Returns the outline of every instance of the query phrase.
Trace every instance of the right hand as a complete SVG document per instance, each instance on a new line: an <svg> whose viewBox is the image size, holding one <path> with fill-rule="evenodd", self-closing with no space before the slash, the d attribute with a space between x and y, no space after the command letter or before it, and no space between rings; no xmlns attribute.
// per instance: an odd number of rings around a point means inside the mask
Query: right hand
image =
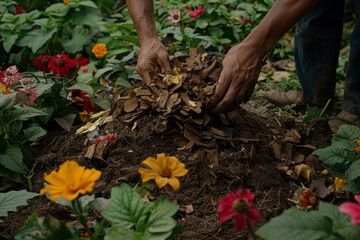
<svg viewBox="0 0 360 240"><path fill-rule="evenodd" d="M167 73L171 73L172 70L168 53L164 45L157 39L152 39L145 42L141 44L138 60L136 68L137 71L140 76L145 84L149 84L156 75L159 70L162 69L166 71Z"/></svg>

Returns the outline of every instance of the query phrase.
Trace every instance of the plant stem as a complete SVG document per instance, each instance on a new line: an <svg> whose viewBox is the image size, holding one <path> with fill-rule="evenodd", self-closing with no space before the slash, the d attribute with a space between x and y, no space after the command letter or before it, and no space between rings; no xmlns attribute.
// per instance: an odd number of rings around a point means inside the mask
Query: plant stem
<svg viewBox="0 0 360 240"><path fill-rule="evenodd" d="M259 239L257 235L256 235L253 227L248 218L247 218L246 222L247 221L248 230L250 234L251 235L253 240L257 240Z"/></svg>
<svg viewBox="0 0 360 240"><path fill-rule="evenodd" d="M84 227L85 231L88 233L91 240L95 240L95 238L93 236L93 234L89 227L87 223L87 214L85 213L81 203L79 200L80 199L74 199L76 200L72 201L73 208L75 212L76 217L79 221Z"/></svg>

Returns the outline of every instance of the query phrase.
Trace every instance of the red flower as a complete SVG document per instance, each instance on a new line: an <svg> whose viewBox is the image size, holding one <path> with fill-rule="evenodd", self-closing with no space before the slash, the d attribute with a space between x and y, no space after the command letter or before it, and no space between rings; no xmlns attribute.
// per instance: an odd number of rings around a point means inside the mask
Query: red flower
<svg viewBox="0 0 360 240"><path fill-rule="evenodd" d="M110 141L115 141L116 140L116 136L114 135L107 135L105 138L105 140Z"/></svg>
<svg viewBox="0 0 360 240"><path fill-rule="evenodd" d="M36 67L41 71L46 72L44 73L49 73L50 71L49 64L50 60L51 62L52 56L48 55L42 55L34 59L33 63L35 67Z"/></svg>
<svg viewBox="0 0 360 240"><path fill-rule="evenodd" d="M218 209L218 221L223 222L233 218L233 222L235 230L241 230L246 228L248 223L253 225L258 223L260 219L261 214L254 206L253 201L255 197L255 194L251 193L249 189L243 191L240 189L234 193L231 193L224 197L219 200Z"/></svg>
<svg viewBox="0 0 360 240"><path fill-rule="evenodd" d="M19 5L20 6L16 6L15 15L18 15L24 13L24 11L23 7Z"/></svg>
<svg viewBox="0 0 360 240"><path fill-rule="evenodd" d="M190 6L186 5L184 5L184 9L188 11L191 11L192 9Z"/></svg>
<svg viewBox="0 0 360 240"><path fill-rule="evenodd" d="M340 205L339 210L339 211L350 215L351 217L351 223L354 225L360 225L360 195L355 195L354 197L357 203L355 203L347 202Z"/></svg>
<svg viewBox="0 0 360 240"><path fill-rule="evenodd" d="M74 102L78 102L82 103L83 107L83 110L89 113L94 113L98 112L98 110L96 106L91 100L87 93L81 90L72 90L68 95L68 99Z"/></svg>
<svg viewBox="0 0 360 240"><path fill-rule="evenodd" d="M59 74L59 75L63 76L67 75L70 71L69 69L74 67L74 63L73 62L68 56L63 54L56 55L58 56L53 57L49 63L49 67L55 75Z"/></svg>
<svg viewBox="0 0 360 240"><path fill-rule="evenodd" d="M241 21L245 24L251 23L251 19L247 18L245 18L241 17Z"/></svg>
<svg viewBox="0 0 360 240"><path fill-rule="evenodd" d="M83 54L78 53L75 58L76 59L71 60L73 61L73 65L76 66L84 66L88 64L89 64L89 59L87 58L85 58L81 55Z"/></svg>
<svg viewBox="0 0 360 240"><path fill-rule="evenodd" d="M203 14L204 11L202 6L199 6L196 11L193 11L189 13L189 17L192 18L196 18Z"/></svg>

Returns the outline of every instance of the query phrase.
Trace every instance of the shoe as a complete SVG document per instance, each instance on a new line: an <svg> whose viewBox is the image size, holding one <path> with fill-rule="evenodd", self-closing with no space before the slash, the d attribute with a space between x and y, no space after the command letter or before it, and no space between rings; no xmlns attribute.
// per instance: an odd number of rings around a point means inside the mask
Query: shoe
<svg viewBox="0 0 360 240"><path fill-rule="evenodd" d="M328 124L332 132L335 133L338 131L340 126L344 124L355 125L360 127L360 116L358 115L353 114L346 111L342 110L337 116L333 118L328 121Z"/></svg>
<svg viewBox="0 0 360 240"><path fill-rule="evenodd" d="M268 101L279 107L281 107L287 105L294 104L297 106L304 106L307 104L306 103L303 99L303 92L298 90L291 90L289 91L270 91L265 93L265 97L266 97Z"/></svg>

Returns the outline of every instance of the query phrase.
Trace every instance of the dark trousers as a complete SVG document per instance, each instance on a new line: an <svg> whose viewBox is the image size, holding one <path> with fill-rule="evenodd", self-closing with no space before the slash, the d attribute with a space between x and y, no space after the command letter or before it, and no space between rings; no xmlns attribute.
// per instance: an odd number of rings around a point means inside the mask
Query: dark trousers
<svg viewBox="0 0 360 240"><path fill-rule="evenodd" d="M295 54L296 72L302 86L304 93L304 99L308 104L320 106L324 106L329 99L334 99L336 82L336 71L337 67L342 35L344 11L344 0L319 0L315 7L309 12L296 24L295 41ZM354 114L360 115L360 20L358 19L350 40L350 51L349 62L346 77L344 99L342 109ZM360 0L354 0L354 5L358 14L360 14Z"/></svg>

